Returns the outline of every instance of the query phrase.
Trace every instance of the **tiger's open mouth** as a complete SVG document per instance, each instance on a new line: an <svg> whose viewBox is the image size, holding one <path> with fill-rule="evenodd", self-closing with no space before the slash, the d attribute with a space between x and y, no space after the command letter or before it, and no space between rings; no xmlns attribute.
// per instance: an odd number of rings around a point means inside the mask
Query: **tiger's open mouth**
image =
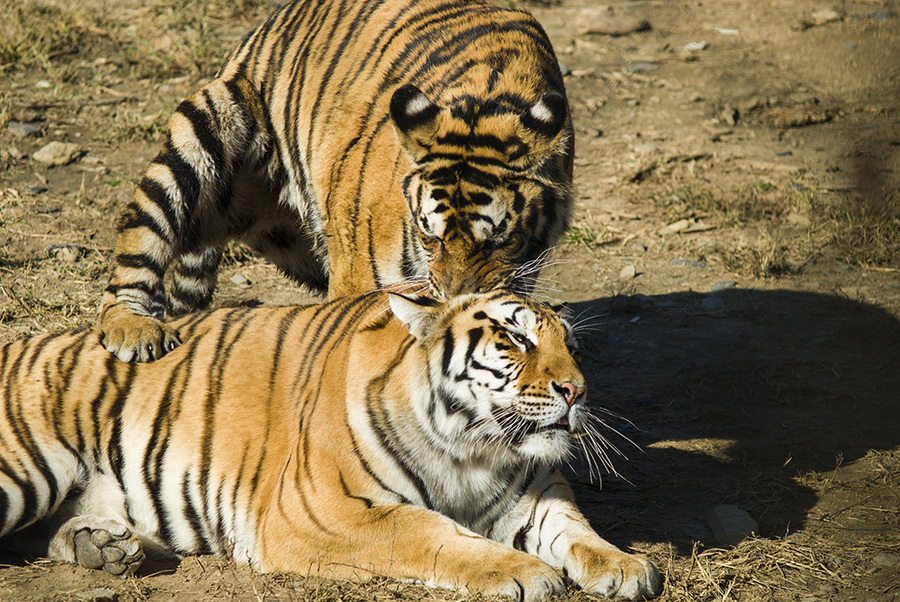
<svg viewBox="0 0 900 602"><path fill-rule="evenodd" d="M544 425L540 425L536 422L530 422L525 430L525 434L533 434L558 430L563 430L571 432L574 434L574 431L567 415L562 417L554 423Z"/></svg>

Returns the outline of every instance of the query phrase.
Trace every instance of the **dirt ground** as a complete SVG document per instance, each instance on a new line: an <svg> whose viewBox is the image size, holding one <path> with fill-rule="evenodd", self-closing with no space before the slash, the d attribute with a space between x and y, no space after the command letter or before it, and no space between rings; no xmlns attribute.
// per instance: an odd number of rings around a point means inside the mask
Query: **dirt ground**
<svg viewBox="0 0 900 602"><path fill-rule="evenodd" d="M593 405L607 408L616 473L591 481L580 464L570 470L578 501L596 528L614 543L650 554L667 576L662 600L900 600L900 195L900 1L708 0L509 2L534 13L549 32L564 68L577 133L577 220L540 282L541 297L569 302L579 320ZM93 323L106 278L115 216L158 147L167 117L177 102L209 78L223 56L273 4L267 0L238 0L229 7L202 0L89 0L84 3L6 0L0 39L0 343L28 334ZM123 580L48 561L4 557L0 569L0 600L341 600L454 599L454 595L385 581L365 587L283 575L262 575L210 556L150 566L137 578ZM295 303L310 299L256 257L237 247L230 249L216 302L223 305ZM759 523L755 535L732 547L717 543L707 520L715 506L737 505ZM76 144L74 161L48 168L34 154L52 140ZM571 591L569 601L591 598Z"/></svg>

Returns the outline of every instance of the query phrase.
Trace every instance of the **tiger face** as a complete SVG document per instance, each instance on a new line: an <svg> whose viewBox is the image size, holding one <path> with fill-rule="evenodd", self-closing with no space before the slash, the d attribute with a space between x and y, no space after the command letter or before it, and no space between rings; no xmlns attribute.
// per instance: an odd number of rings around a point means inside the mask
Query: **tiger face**
<svg viewBox="0 0 900 602"><path fill-rule="evenodd" d="M465 94L453 97L445 108L436 104L414 85L405 85L393 94L390 113L398 138L411 166L403 181L404 194L416 229L420 256L428 267L420 266L419 272L428 272L430 293L444 297L511 286L560 234L569 217L555 215L557 208L567 207L571 177L567 103L563 94L550 90L535 102L507 94L497 98L477 101ZM519 289L529 290L527 279L519 278Z"/></svg>
<svg viewBox="0 0 900 602"><path fill-rule="evenodd" d="M496 293L483 297L464 296L450 301L444 310L424 317L422 307L403 297L392 295L391 304L394 313L410 326L411 331L428 351L434 410L441 416L430 422L439 433L438 439L450 443L447 451L460 457L483 455L493 462L521 463L523 459L544 463L557 463L569 454L573 436L582 435L588 418L585 380L579 369L572 327L553 309L520 296L506 293Z"/></svg>

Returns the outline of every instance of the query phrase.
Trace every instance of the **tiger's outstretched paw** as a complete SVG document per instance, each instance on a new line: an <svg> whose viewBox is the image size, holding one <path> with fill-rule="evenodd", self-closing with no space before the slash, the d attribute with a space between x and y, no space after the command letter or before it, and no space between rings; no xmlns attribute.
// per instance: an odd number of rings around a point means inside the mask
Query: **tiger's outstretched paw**
<svg viewBox="0 0 900 602"><path fill-rule="evenodd" d="M490 567L474 565L475 570L471 574L462 576L465 582L464 589L473 592L478 592L486 596L500 595L508 597L519 602L544 602L552 595L562 593L565 589L565 584L561 575L554 569L538 558L525 554L516 553L513 557L507 559L492 570L485 570Z"/></svg>
<svg viewBox="0 0 900 602"><path fill-rule="evenodd" d="M590 593L602 595L613 599L642 600L654 597L661 593L663 580L656 566L645 556L625 553L617 550L598 550L585 546L573 545L572 556L578 559L576 567L569 569L569 577L583 589Z"/></svg>
<svg viewBox="0 0 900 602"><path fill-rule="evenodd" d="M135 572L145 558L141 542L126 526L112 520L94 516L80 516L67 521L51 540L50 549L51 558L80 565L92 569L102 570L117 576L130 576Z"/></svg>
<svg viewBox="0 0 900 602"><path fill-rule="evenodd" d="M149 362L160 358L182 344L177 331L153 317L137 315L122 307L114 305L106 308L101 314L100 323L102 334L102 342L105 348L122 362Z"/></svg>

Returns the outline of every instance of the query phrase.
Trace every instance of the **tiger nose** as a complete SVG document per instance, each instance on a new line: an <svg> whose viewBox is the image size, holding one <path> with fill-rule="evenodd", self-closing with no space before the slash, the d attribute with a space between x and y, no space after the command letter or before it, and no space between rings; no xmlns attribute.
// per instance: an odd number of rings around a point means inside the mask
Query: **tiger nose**
<svg viewBox="0 0 900 602"><path fill-rule="evenodd" d="M577 401L586 391L585 387L576 385L569 381L567 381L561 384L554 383L554 387L564 396L566 403L570 406L574 405Z"/></svg>

